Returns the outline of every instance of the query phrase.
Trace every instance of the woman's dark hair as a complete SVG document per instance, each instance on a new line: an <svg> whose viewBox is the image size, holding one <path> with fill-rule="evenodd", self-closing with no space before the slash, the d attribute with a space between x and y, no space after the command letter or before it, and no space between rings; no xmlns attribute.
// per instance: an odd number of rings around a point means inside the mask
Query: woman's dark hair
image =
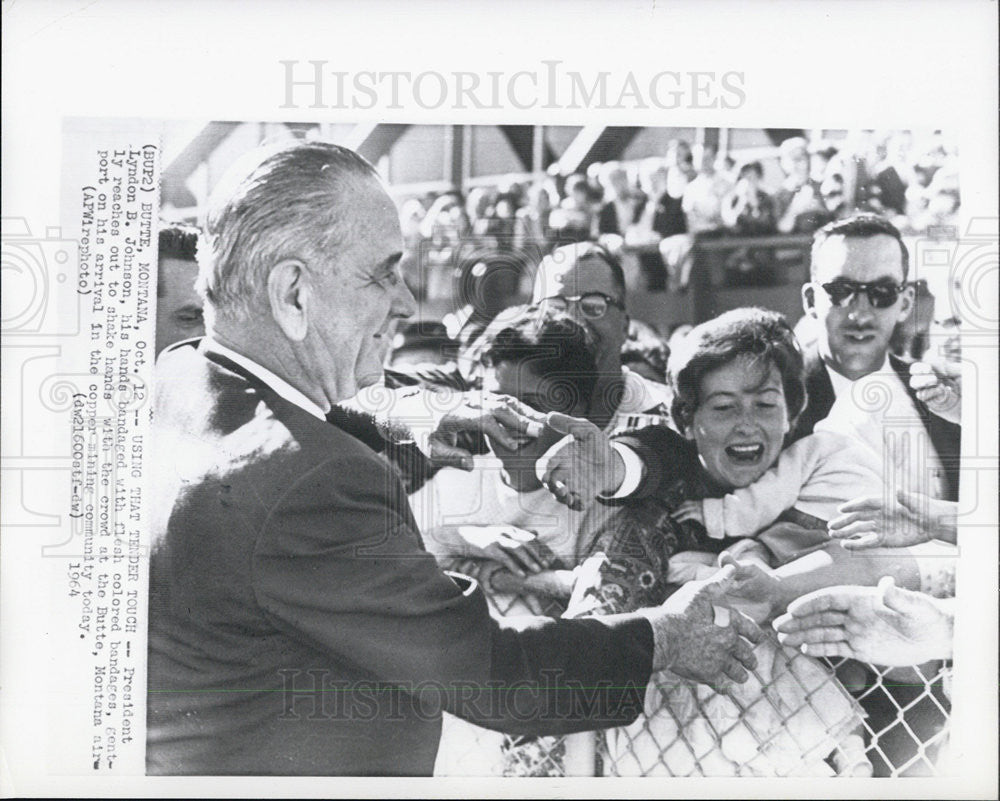
<svg viewBox="0 0 1000 801"><path fill-rule="evenodd" d="M597 377L594 340L587 330L566 314L550 312L540 315L538 307L529 307L522 317L498 332L486 352L487 358L494 364L505 362L529 365L533 374L550 380L551 409L567 410L574 408L578 402L589 402Z"/></svg>
<svg viewBox="0 0 1000 801"><path fill-rule="evenodd" d="M775 365L780 375L790 422L794 421L804 408L806 399L803 357L791 328L781 314L758 308L741 308L727 312L692 329L670 356L667 371L668 380L674 391L672 412L675 423L682 432L688 428L701 401L699 396L702 380L706 375L746 355L760 359L762 366Z"/></svg>

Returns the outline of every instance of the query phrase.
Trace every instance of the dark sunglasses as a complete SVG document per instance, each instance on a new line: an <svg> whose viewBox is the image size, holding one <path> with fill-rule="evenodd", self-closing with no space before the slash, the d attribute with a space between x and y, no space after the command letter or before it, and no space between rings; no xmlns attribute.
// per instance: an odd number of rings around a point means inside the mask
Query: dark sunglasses
<svg viewBox="0 0 1000 801"><path fill-rule="evenodd" d="M907 286L906 282L898 285L888 282L863 283L847 280L839 280L829 283L821 284L822 289L826 292L834 305L840 307L850 302L852 298L863 292L867 297L872 307L880 309L885 309L894 305L903 291Z"/></svg>
<svg viewBox="0 0 1000 801"><path fill-rule="evenodd" d="M543 303L549 308L559 312L566 312L572 302L579 303L582 314L589 319L599 319L605 316L610 306L624 310L625 306L622 302L601 292L591 292L576 296L554 296L544 299Z"/></svg>

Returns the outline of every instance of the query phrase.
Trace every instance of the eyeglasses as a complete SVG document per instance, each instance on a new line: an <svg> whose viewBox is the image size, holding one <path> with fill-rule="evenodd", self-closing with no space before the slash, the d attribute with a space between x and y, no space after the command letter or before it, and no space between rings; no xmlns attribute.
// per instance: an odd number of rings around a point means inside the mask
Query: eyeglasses
<svg viewBox="0 0 1000 801"><path fill-rule="evenodd" d="M826 292L835 306L844 306L860 293L865 293L872 307L879 309L885 309L895 305L900 295L907 287L907 283L895 284L888 282L864 283L847 280L839 280L829 283L821 284L822 289Z"/></svg>
<svg viewBox="0 0 1000 801"><path fill-rule="evenodd" d="M624 310L624 304L617 299L600 292L590 292L576 296L553 296L543 300L543 304L550 309L560 312L566 312L570 303L578 303L583 316L589 319L600 319L607 313L609 305Z"/></svg>

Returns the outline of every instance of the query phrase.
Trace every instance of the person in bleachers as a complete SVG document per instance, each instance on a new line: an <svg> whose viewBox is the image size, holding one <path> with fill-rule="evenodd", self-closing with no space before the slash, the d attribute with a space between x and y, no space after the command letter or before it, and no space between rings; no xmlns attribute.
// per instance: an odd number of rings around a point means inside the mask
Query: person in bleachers
<svg viewBox="0 0 1000 801"><path fill-rule="evenodd" d="M810 161L807 141L801 137L794 137L781 142L779 159L785 178L781 186L774 196L779 231L783 233L810 233L821 227L830 219L823 205L818 192L818 184L810 178Z"/></svg>
<svg viewBox="0 0 1000 801"><path fill-rule="evenodd" d="M696 153L699 169L697 174L686 187L682 199L682 206L686 219L688 231L692 236L717 231L722 228L721 206L722 200L733 188L732 184L725 175L716 170L717 150L713 147L705 145L696 147Z"/></svg>
<svg viewBox="0 0 1000 801"><path fill-rule="evenodd" d="M668 177L667 190L671 196L677 199L681 199L686 187L697 175L690 143L682 139L674 139L669 142L666 151L665 160L668 171Z"/></svg>
<svg viewBox="0 0 1000 801"><path fill-rule="evenodd" d="M664 238L686 233L686 224L681 207L681 199L670 195L667 190L670 172L663 159L651 158L641 162L639 173L640 184L644 199L643 208L634 224L625 231L625 245L638 248L639 266L645 288L649 291L661 291L667 288L667 272L659 248Z"/></svg>
<svg viewBox="0 0 1000 801"><path fill-rule="evenodd" d="M776 219L774 203L770 195L761 188L760 183L763 177L763 168L759 161L751 161L742 165L739 171L736 185L722 202L721 213L724 224L735 233L748 236L774 234L776 230Z"/></svg>
<svg viewBox="0 0 1000 801"><path fill-rule="evenodd" d="M561 243L584 242L590 239L593 233L595 219L593 193L584 175L573 175L566 179L564 200L549 214L549 222L556 240Z"/></svg>
<svg viewBox="0 0 1000 801"><path fill-rule="evenodd" d="M549 216L553 208L552 191L547 182L536 182L527 190L527 202L515 212L515 248L527 252L539 252L542 257L549 252L552 235L552 231L549 222Z"/></svg>
<svg viewBox="0 0 1000 801"><path fill-rule="evenodd" d="M628 172L618 162L608 162L601 167L600 180L603 191L603 202L598 215L597 233L599 238L609 235L623 237L629 226L636 224L643 207L642 198L629 187Z"/></svg>
<svg viewBox="0 0 1000 801"><path fill-rule="evenodd" d="M831 142L824 140L808 143L807 150L809 157L809 180L815 185L821 184L827 174L831 164L838 155L840 149Z"/></svg>

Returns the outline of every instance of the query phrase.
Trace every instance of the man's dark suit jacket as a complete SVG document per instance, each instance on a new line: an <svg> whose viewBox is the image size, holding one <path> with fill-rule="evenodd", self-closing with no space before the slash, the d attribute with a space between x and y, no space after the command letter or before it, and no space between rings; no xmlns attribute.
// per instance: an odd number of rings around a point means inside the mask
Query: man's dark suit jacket
<svg viewBox="0 0 1000 801"><path fill-rule="evenodd" d="M945 500L958 501L961 433L960 427L933 414L909 386L909 364L890 353L889 362L906 389L942 465L947 491ZM807 404L799 418L791 435L792 442L811 433L818 422L828 416L835 400L834 390L827 368L814 347L805 352Z"/></svg>
<svg viewBox="0 0 1000 801"><path fill-rule="evenodd" d="M653 637L649 622L637 615L575 620L525 619L514 629L491 620L483 593L475 584L445 575L424 549L396 473L358 439L288 402L234 363L185 343L163 354L158 362L154 425L157 460L150 572L147 771L159 774L427 775L431 772L439 740L441 706L485 726L522 734L555 734L629 723L639 714L651 668Z"/></svg>

